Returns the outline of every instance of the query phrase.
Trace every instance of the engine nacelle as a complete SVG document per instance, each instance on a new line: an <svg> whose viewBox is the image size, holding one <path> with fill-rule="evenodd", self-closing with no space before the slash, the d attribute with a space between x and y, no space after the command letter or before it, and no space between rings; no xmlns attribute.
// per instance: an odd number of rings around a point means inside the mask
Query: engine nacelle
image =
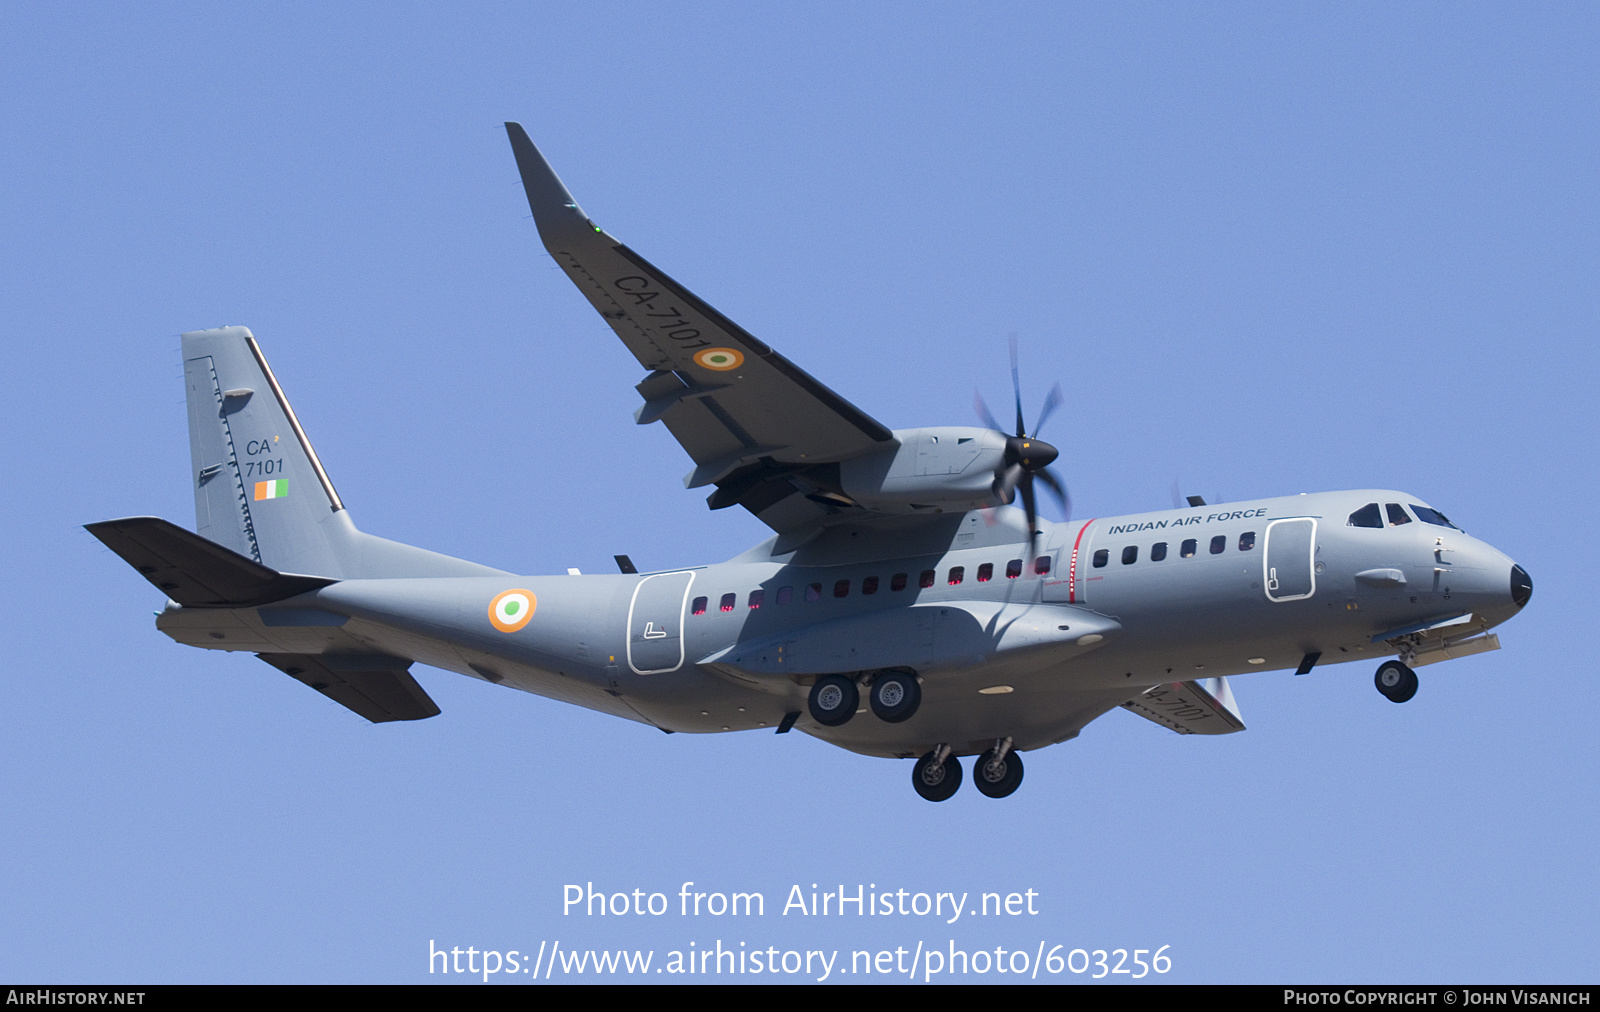
<svg viewBox="0 0 1600 1012"><path fill-rule="evenodd" d="M914 513L929 509L957 511L1007 505L1011 498L1001 498L994 490L996 476L1005 460L1006 435L995 430L973 427L935 427L895 430L898 446L838 464L839 493L862 507L878 511Z"/></svg>

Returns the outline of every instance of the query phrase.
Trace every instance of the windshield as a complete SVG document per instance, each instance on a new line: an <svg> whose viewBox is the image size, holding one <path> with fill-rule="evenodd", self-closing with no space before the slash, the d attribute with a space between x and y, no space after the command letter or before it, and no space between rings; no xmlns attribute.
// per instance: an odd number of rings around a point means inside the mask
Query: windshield
<svg viewBox="0 0 1600 1012"><path fill-rule="evenodd" d="M1459 531L1460 529L1441 513L1428 507L1412 504L1411 509L1419 519L1426 523L1434 525L1448 527Z"/></svg>

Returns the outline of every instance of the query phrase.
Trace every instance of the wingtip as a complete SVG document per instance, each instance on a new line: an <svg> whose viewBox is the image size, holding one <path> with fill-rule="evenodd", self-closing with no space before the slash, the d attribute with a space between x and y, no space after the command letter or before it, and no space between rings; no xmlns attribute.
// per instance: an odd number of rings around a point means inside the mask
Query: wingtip
<svg viewBox="0 0 1600 1012"><path fill-rule="evenodd" d="M508 120L505 124L532 214L546 247L552 254L559 248L582 240L599 231L578 206L549 163L519 123Z"/></svg>

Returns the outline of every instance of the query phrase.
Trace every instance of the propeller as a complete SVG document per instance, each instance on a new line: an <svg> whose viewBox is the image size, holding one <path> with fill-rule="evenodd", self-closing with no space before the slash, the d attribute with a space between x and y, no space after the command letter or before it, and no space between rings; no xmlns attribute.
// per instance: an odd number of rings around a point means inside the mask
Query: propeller
<svg viewBox="0 0 1600 1012"><path fill-rule="evenodd" d="M1017 337L1013 334L1009 341L1016 414L1016 435L1007 437L1004 458L997 469L993 489L1000 498L1008 502L1020 491L1030 535L1030 552L1038 529L1035 479L1043 484L1059 503L1064 514L1070 518L1070 499L1063 484L1046 468L1060 456L1057 448L1039 439L1037 435L1044 423L1065 399L1060 384L1055 384L1046 397L1032 435L1027 433L1021 400ZM975 409L979 417L988 427L1003 432L1007 431L993 417L980 393L975 393Z"/></svg>

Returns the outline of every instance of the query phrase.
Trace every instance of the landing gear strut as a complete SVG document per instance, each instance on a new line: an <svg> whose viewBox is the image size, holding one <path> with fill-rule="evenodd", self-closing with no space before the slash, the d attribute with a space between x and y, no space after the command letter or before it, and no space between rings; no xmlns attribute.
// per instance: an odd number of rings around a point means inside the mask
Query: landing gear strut
<svg viewBox="0 0 1600 1012"><path fill-rule="evenodd" d="M950 755L951 749L948 744L942 744L918 760L914 767L912 776L914 789L925 800L936 802L947 800L959 789L962 778L961 766L957 758Z"/></svg>
<svg viewBox="0 0 1600 1012"><path fill-rule="evenodd" d="M1416 693L1419 683L1416 675L1409 666L1398 660L1384 662L1378 669L1375 676L1375 685L1379 692L1392 702L1403 703L1411 699Z"/></svg>
<svg viewBox="0 0 1600 1012"><path fill-rule="evenodd" d="M859 692L854 681L842 675L830 674L818 679L809 693L808 706L811 717L819 724L830 727L841 726L853 717L859 706Z"/></svg>
<svg viewBox="0 0 1600 1012"><path fill-rule="evenodd" d="M995 746L978 757L973 768L973 780L979 791L990 798L1003 798L1014 792L1022 781L1024 772L1020 755L1012 751L1013 739L1007 738L996 741Z"/></svg>

